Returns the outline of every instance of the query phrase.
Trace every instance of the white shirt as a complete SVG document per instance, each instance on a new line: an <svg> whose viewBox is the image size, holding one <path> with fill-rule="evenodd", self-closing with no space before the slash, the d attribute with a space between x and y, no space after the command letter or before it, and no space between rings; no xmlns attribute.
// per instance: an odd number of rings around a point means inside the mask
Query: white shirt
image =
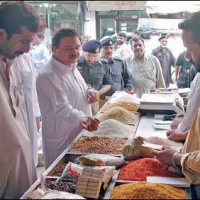
<svg viewBox="0 0 200 200"><path fill-rule="evenodd" d="M80 121L82 117L87 115L91 116L91 107L87 100L87 91L88 87L85 82L75 65L71 68L61 63L52 57L48 63L44 67L38 77L36 81L36 85L38 94L38 98L41 111L43 125L42 123L43 150L46 169L72 142L75 139L82 129L80 126Z"/></svg>
<svg viewBox="0 0 200 200"><path fill-rule="evenodd" d="M125 41L123 44L119 46L115 53L116 54L113 54L114 57L118 57L123 60L124 60L129 57L129 56L133 54L133 53L130 46L127 45Z"/></svg>
<svg viewBox="0 0 200 200"><path fill-rule="evenodd" d="M6 198L11 199L15 198L16 199L20 198L33 183L36 179L36 171L34 165L32 154L32 148L31 143L28 132L29 132L28 125L27 117L27 113L24 98L23 87L18 80L17 74L10 72L10 84L8 81L3 70L5 65L4 61L0 61L0 100L1 104L0 109L0 170L0 198L2 199Z"/></svg>
<svg viewBox="0 0 200 200"><path fill-rule="evenodd" d="M36 89L36 80L34 72L34 64L32 60L28 54L23 54L15 59L10 69L14 73L18 75L18 80L23 86L24 93L25 97L25 102L28 115L29 131L30 138L32 143L33 155L35 166L36 167L38 163L38 149L37 134L37 130L35 117L41 116L38 101Z"/></svg>
<svg viewBox="0 0 200 200"><path fill-rule="evenodd" d="M145 93L150 93L151 88L152 89L161 88L166 88L163 76L161 67L159 61L155 56L151 55L147 55L145 54L143 58L140 60L136 59L134 55L130 56L126 61L128 69L132 75L132 76L134 80L134 88L133 88L139 98L141 98L142 94Z"/></svg>
<svg viewBox="0 0 200 200"><path fill-rule="evenodd" d="M187 107L185 115L182 121L178 126L178 129L182 131L186 131L190 129L191 127L192 120L197 109L200 101L200 73L197 73L194 79L191 83L191 89L189 95Z"/></svg>
<svg viewBox="0 0 200 200"><path fill-rule="evenodd" d="M49 58L50 58L49 51L46 46L42 43L38 45L36 45L29 51L29 55L30 55L32 59L35 64L35 75L37 76L40 71Z"/></svg>

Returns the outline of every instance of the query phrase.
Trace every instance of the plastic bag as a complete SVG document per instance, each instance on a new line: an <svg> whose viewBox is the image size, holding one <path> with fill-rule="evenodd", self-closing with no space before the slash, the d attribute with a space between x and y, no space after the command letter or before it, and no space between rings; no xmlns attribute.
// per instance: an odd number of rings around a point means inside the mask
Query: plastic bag
<svg viewBox="0 0 200 200"><path fill-rule="evenodd" d="M29 192L24 198L25 199L86 199L84 198L83 197L79 195L66 192L54 190L44 190L40 188L37 189L37 190Z"/></svg>
<svg viewBox="0 0 200 200"><path fill-rule="evenodd" d="M104 172L103 181L102 179L103 184L103 188L106 189L108 186L108 184L112 177L115 171L116 167L114 166L94 166L90 168L95 169L100 169ZM66 178L71 171L73 171L72 175L73 174L77 175L75 176L77 177L81 175L83 171L83 169L84 167L77 164L75 164L71 162L70 161L63 171L62 175L58 180L58 181Z"/></svg>
<svg viewBox="0 0 200 200"><path fill-rule="evenodd" d="M77 159L74 161L77 163L81 162L80 163L80 165L85 166L112 166L119 167L123 165L126 161L121 157L117 157L106 154L99 154L91 153L93 154L89 154L81 156Z"/></svg>

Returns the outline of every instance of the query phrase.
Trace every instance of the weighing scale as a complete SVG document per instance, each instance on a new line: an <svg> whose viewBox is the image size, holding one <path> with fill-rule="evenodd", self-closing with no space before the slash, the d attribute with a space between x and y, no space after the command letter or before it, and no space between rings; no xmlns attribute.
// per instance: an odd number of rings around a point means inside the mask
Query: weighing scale
<svg viewBox="0 0 200 200"><path fill-rule="evenodd" d="M139 112L144 114L148 113L153 114L175 114L184 113L183 102L183 100L177 92L175 95L175 93L167 91L168 92L164 91L165 92L155 93L143 94L140 101Z"/></svg>

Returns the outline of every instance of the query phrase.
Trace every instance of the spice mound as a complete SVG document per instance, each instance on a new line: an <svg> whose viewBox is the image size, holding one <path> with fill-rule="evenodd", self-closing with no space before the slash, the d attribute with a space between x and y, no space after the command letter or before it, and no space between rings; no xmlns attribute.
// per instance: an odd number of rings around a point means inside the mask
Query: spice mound
<svg viewBox="0 0 200 200"><path fill-rule="evenodd" d="M159 145L172 147L178 150L179 152L183 147L183 143L179 142L172 141L168 139L165 139L157 137L151 137L147 138L144 138L144 140L150 143L156 144Z"/></svg>
<svg viewBox="0 0 200 200"><path fill-rule="evenodd" d="M111 195L110 199L185 199L185 191L182 189L173 187L168 185L152 183L140 182L136 183L123 184L115 187L114 187L112 192Z"/></svg>
<svg viewBox="0 0 200 200"><path fill-rule="evenodd" d="M133 131L133 127L128 125L124 125L124 124L116 120L112 119L107 119L109 120L106 120L101 123L100 123L99 127L97 131L90 132L88 131L84 131L84 136L97 136L114 137L130 137L132 135Z"/></svg>
<svg viewBox="0 0 200 200"><path fill-rule="evenodd" d="M127 164L123 165L118 177L118 180L122 180L139 181L146 181L147 176L152 176L171 177L180 177L180 175L170 172L167 169L167 165L166 165L162 163L158 160L154 158L142 158L137 160L129 161Z"/></svg>
<svg viewBox="0 0 200 200"><path fill-rule="evenodd" d="M138 117L138 115L129 111L126 110L126 109L119 107L115 107L110 109L104 113L97 116L98 119L102 122L108 119L114 119L121 122L121 123L128 124L135 124Z"/></svg>
<svg viewBox="0 0 200 200"><path fill-rule="evenodd" d="M57 182L55 178L55 180L51 179L46 179L45 186L50 189L53 190L63 191L71 193L75 193L76 191L76 184L78 183L74 182L65 182L61 181Z"/></svg>
<svg viewBox="0 0 200 200"><path fill-rule="evenodd" d="M113 137L115 138L101 137L96 137L98 136L90 137L82 136L82 137L78 139L76 143L70 148L69 152L84 153L100 153L117 155L121 155L123 146L127 142L127 138L119 138Z"/></svg>
<svg viewBox="0 0 200 200"><path fill-rule="evenodd" d="M136 112L138 111L139 105L140 104L136 104L131 102L123 101L119 101L121 102L111 103L107 104L106 106L101 109L101 112L104 112L112 108L117 107L121 107L129 111Z"/></svg>
<svg viewBox="0 0 200 200"><path fill-rule="evenodd" d="M68 163L64 163L62 164L59 166L58 166L51 171L48 175L49 176L61 176L63 171L65 168L67 164Z"/></svg>

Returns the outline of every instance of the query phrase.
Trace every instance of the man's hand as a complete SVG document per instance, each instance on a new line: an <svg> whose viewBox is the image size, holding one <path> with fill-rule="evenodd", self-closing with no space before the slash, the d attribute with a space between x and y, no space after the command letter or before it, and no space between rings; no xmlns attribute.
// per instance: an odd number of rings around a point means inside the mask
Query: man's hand
<svg viewBox="0 0 200 200"><path fill-rule="evenodd" d="M97 90L90 88L89 88L87 92L87 99L89 104L97 102L99 99L99 95Z"/></svg>
<svg viewBox="0 0 200 200"><path fill-rule="evenodd" d="M156 159L157 159L163 163L169 165L173 164L172 163L172 156L176 151L177 153L177 150L169 147L163 146L161 150L153 150L153 154L155 155Z"/></svg>
<svg viewBox="0 0 200 200"><path fill-rule="evenodd" d="M176 141L185 141L187 136L188 132L184 132L180 130L176 129L172 129L174 130L168 130L166 133L166 134L168 138L168 139Z"/></svg>
<svg viewBox="0 0 200 200"><path fill-rule="evenodd" d="M175 118L172 122L170 126L171 128L172 129L176 129L181 122L184 116L184 114L178 114L178 116L177 114Z"/></svg>
<svg viewBox="0 0 200 200"><path fill-rule="evenodd" d="M37 131L38 133L41 127L41 116L37 116L39 117L35 117L37 129Z"/></svg>
<svg viewBox="0 0 200 200"><path fill-rule="evenodd" d="M80 126L84 129L90 131L96 131L98 129L100 121L96 118L92 117L86 117L82 118L82 119L80 123Z"/></svg>

